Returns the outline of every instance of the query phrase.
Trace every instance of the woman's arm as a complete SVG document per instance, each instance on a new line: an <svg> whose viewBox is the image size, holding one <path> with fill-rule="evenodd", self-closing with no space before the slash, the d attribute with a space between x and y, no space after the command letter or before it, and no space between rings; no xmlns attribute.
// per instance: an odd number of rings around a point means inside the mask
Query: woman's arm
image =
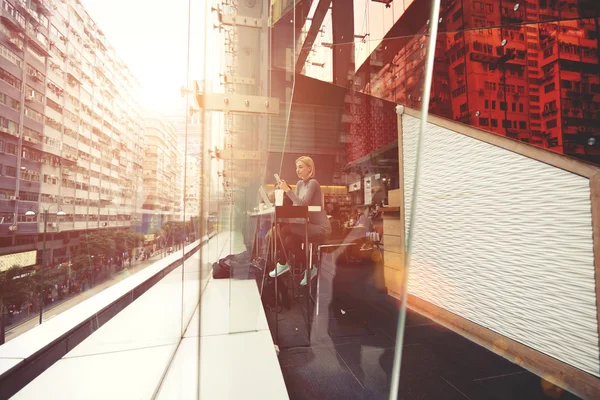
<svg viewBox="0 0 600 400"><path fill-rule="evenodd" d="M293 202L294 205L299 206L307 206L311 204L311 201L320 186L316 180L312 179L307 183L307 190L304 196L301 199L294 191L290 190L286 192L288 196ZM295 189L298 190L298 184Z"/></svg>

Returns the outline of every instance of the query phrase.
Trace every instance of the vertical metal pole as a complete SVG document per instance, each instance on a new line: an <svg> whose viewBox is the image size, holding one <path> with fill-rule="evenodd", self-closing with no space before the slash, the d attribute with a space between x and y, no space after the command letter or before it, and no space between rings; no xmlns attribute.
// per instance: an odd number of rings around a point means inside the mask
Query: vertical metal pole
<svg viewBox="0 0 600 400"><path fill-rule="evenodd" d="M308 289L307 302L306 314L307 318L307 328L309 343L311 339L311 323L310 319L311 315L310 309L311 293L311 265L312 261L309 255L308 227L308 221L309 223L308 214L308 208L307 208L305 220L305 267L306 265L305 271L307 282Z"/></svg>
<svg viewBox="0 0 600 400"><path fill-rule="evenodd" d="M275 337L274 344L278 344L278 289L277 252L277 241L279 234L278 226L277 221L277 205L275 208L272 240L273 240L273 263L275 267L275 283L274 287L275 293Z"/></svg>
<svg viewBox="0 0 600 400"><path fill-rule="evenodd" d="M423 135L426 128L429 107L431 82L432 80L435 51L439 20L440 0L433 0L430 21L429 41L427 49L427 53L422 108L421 121L417 147L416 164L413 188L413 200L411 206L411 215L408 232L407 245L405 254L404 267L401 290L401 301L398 322L394 355L389 400L397 400L399 390L400 372L405 324L407 295L409 272L410 254L412 250L412 240L414 236L414 228L416 213L417 195L420 172L423 142Z"/></svg>
<svg viewBox="0 0 600 400"><path fill-rule="evenodd" d="M320 288L321 272L321 250L319 246L317 246L316 252L317 278L316 300L315 308L316 307L317 324L318 324L319 306L319 292Z"/></svg>
<svg viewBox="0 0 600 400"><path fill-rule="evenodd" d="M21 86L20 103L21 107L19 117L17 153L17 158L15 184L15 196L16 198L14 212L14 222L15 226L18 225L17 220L18 222L20 195L21 171L23 155L24 127L25 103L25 96L27 69L26 61L23 61L21 80ZM27 53L29 39L25 33L23 41L23 55ZM11 239L14 244L17 236L16 235ZM38 206L39 204L39 198L38 200Z"/></svg>
<svg viewBox="0 0 600 400"><path fill-rule="evenodd" d="M44 278L45 267L46 259L46 239L47 225L48 211L49 210L45 209L43 214L44 220L43 244L42 260L41 269L40 292L40 305L39 324L42 324L43 312L44 303L43 300Z"/></svg>

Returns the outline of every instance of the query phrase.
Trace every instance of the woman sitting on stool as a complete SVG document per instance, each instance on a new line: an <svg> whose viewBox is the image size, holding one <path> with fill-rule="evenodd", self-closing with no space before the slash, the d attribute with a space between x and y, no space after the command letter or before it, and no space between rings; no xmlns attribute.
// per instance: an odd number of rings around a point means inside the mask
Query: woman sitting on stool
<svg viewBox="0 0 600 400"><path fill-rule="evenodd" d="M331 232L331 226L326 214L322 200L322 193L320 185L314 177L315 173L315 165L313 160L307 156L301 156L296 161L296 173L300 179L296 185L295 191L292 191L288 184L282 178L276 187L283 190L288 197L292 200L294 206L320 206L322 211L314 212L309 212L309 221L307 226L309 242L316 242L324 240ZM301 258L305 254L301 249L300 245L304 242L305 234L305 226L302 224L293 223L291 224L282 224L280 230L280 234L283 244L288 252L293 252L297 257ZM281 251L279 257L276 269L270 272L270 277L274 277L277 270L277 276L289 271L290 267L286 258L285 251ZM311 280L316 274L317 270L311 265ZM307 278L305 274L300 285L307 285Z"/></svg>

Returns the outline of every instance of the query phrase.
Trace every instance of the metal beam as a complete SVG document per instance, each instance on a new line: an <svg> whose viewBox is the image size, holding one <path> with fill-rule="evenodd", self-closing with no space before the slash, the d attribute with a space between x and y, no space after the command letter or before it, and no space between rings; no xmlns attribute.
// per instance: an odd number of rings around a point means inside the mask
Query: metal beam
<svg viewBox="0 0 600 400"><path fill-rule="evenodd" d="M243 95L238 94L228 95L217 93L206 93L196 92L196 99L199 107L208 111L217 111L237 113L266 114L279 114L279 99L259 96Z"/></svg>
<svg viewBox="0 0 600 400"><path fill-rule="evenodd" d="M240 84L255 85L257 81L253 78L244 77L231 75L224 75L224 83Z"/></svg>
<svg viewBox="0 0 600 400"><path fill-rule="evenodd" d="M219 15L219 20L222 25L233 26L240 26L256 28L263 28L266 24L262 20L255 18L244 16L225 14L219 12L218 17Z"/></svg>
<svg viewBox="0 0 600 400"><path fill-rule="evenodd" d="M331 4L331 0L319 0L319 3L312 18L312 22L299 54L295 69L297 73L301 72L319 31L320 30L325 16Z"/></svg>
<svg viewBox="0 0 600 400"><path fill-rule="evenodd" d="M333 44L334 48L333 55L333 83L338 86L347 88L350 77L354 75L354 66L353 62L354 50L354 3L343 0L332 0L332 22Z"/></svg>
<svg viewBox="0 0 600 400"><path fill-rule="evenodd" d="M247 150L225 149L216 149L216 158L223 160L261 160L261 152L257 150Z"/></svg>

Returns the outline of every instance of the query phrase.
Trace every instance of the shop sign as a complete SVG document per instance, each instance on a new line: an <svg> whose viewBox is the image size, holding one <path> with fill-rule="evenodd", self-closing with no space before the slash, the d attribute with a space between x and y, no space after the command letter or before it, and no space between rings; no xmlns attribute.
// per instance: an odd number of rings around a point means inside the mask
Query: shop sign
<svg viewBox="0 0 600 400"><path fill-rule="evenodd" d="M354 182L353 182L348 185L348 191L350 192L357 191L361 190L362 186L361 181L359 180Z"/></svg>
<svg viewBox="0 0 600 400"><path fill-rule="evenodd" d="M22 267L34 265L36 264L37 249L30 251L0 256L0 271L5 271L9 269L14 266Z"/></svg>

